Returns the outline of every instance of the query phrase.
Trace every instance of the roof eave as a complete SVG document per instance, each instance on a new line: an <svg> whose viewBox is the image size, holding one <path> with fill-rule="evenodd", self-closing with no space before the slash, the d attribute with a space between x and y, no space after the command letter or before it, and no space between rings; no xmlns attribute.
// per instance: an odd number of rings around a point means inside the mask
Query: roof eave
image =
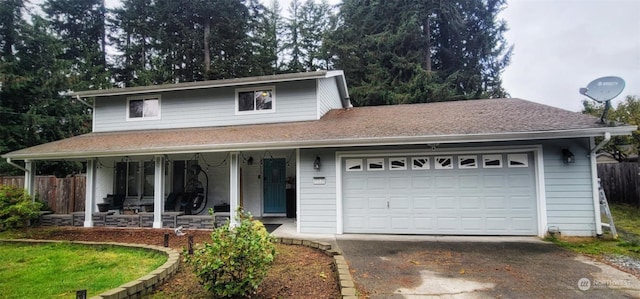
<svg viewBox="0 0 640 299"><path fill-rule="evenodd" d="M253 150L270 150L300 148L317 148L363 146L380 146L418 144L471 143L528 140L596 137L609 132L612 136L629 135L636 130L637 126L622 126L620 127L610 127L583 129L546 131L472 134L435 135L425 136L377 137L350 139L335 139L292 141L281 141L250 143L240 143L188 146L172 146L155 148L113 151L79 152L73 152L33 154L3 154L3 158L10 158L14 160L71 160L107 157L178 154L200 152L244 151Z"/></svg>
<svg viewBox="0 0 640 299"><path fill-rule="evenodd" d="M300 73L268 76L251 77L232 79L213 80L181 83L123 88L117 88L97 90L91 90L74 92L70 92L70 96L83 98L141 94L176 91L202 89L246 85L252 85L304 80L315 79L338 76L344 77L343 71L338 70L334 71L320 71Z"/></svg>

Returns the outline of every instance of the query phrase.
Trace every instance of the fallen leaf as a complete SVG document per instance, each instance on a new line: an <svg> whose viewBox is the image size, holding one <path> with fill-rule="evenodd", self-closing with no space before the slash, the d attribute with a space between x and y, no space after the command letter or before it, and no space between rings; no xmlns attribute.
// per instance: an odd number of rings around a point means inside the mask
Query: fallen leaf
<svg viewBox="0 0 640 299"><path fill-rule="evenodd" d="M416 265L417 265L421 264L417 261L411 260L410 262Z"/></svg>
<svg viewBox="0 0 640 299"><path fill-rule="evenodd" d="M459 274L465 274L465 270L463 269L462 268L459 272Z"/></svg>

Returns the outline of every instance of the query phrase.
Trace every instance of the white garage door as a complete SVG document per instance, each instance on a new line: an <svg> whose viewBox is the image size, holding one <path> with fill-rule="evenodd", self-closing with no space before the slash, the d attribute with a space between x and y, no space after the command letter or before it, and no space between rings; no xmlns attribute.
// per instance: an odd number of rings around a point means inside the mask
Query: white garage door
<svg viewBox="0 0 640 299"><path fill-rule="evenodd" d="M466 235L537 235L537 218L535 176L532 152L527 153L438 155L415 155L342 158L343 182L343 221L345 233L435 234Z"/></svg>

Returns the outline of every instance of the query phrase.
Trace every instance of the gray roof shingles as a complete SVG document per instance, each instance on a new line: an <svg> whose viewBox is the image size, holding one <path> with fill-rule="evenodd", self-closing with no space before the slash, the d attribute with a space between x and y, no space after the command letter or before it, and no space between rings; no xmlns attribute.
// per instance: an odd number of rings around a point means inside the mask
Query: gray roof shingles
<svg viewBox="0 0 640 299"><path fill-rule="evenodd" d="M319 120L288 123L261 124L237 126L91 133L11 152L2 156L19 159L32 158L61 158L67 156L72 158L132 154L156 154L182 152L236 150L264 148L292 147L337 146L369 140L388 140L390 145L393 140L424 142L446 136L460 142L467 140L469 135L486 136L505 134L521 134L523 140L530 133L590 130L594 132L607 126L597 123L599 118L519 99L488 99L418 104L365 107L332 110ZM629 134L635 127L622 125L620 134Z"/></svg>

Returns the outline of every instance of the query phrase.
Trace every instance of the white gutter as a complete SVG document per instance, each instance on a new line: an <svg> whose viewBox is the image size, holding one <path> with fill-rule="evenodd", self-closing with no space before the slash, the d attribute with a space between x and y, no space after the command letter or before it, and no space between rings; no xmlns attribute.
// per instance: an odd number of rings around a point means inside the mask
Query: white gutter
<svg viewBox="0 0 640 299"><path fill-rule="evenodd" d="M596 147L592 149L590 154L592 155L596 154L596 152L609 142L611 139L611 133L609 132L605 132L604 134L604 138Z"/></svg>
<svg viewBox="0 0 640 299"><path fill-rule="evenodd" d="M316 139L297 141L284 141L280 140L256 143L229 143L186 145L162 146L155 148L144 148L120 149L109 151L94 151L88 152L82 151L18 154L5 154L1 156L5 158L9 156L15 159L35 159L39 160L66 159L128 155L151 155L174 154L201 152L244 151L250 150L308 148L346 147L355 146L380 146L395 145L444 143L470 143L527 140L565 138L592 137L596 134L601 133L593 130L575 130L571 131L555 131L524 133L487 134L469 135L411 136L346 139L328 139L324 140ZM636 129L635 125L631 128L606 128L615 135L625 135ZM612 134L607 131L608 136Z"/></svg>
<svg viewBox="0 0 640 299"><path fill-rule="evenodd" d="M93 105L91 105L82 99L81 98L79 95L76 95L76 100L88 107L92 109L94 108Z"/></svg>
<svg viewBox="0 0 640 299"><path fill-rule="evenodd" d="M10 159L12 158L6 158L6 162L11 165L25 172L26 173L30 172L29 171L29 170L15 163Z"/></svg>

